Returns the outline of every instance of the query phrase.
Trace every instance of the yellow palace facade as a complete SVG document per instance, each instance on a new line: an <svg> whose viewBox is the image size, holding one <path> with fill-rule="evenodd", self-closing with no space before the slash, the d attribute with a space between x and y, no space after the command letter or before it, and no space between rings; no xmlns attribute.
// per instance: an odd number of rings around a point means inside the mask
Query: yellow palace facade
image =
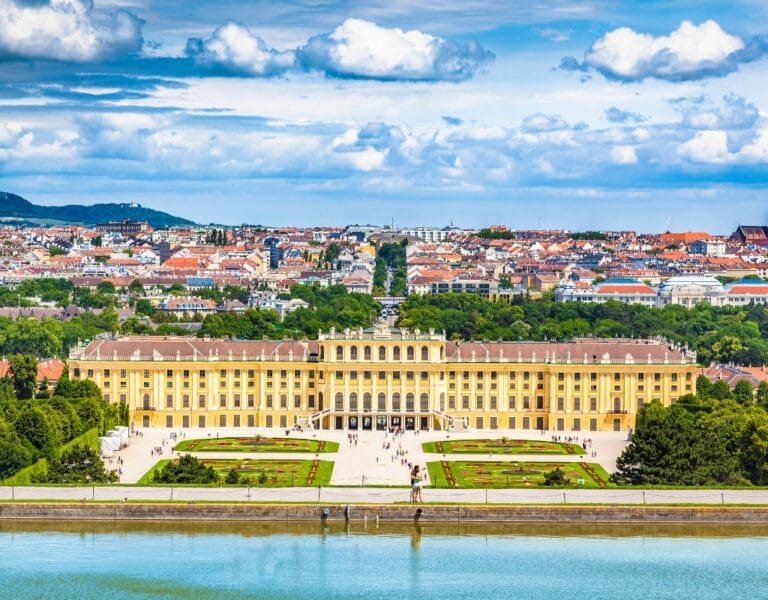
<svg viewBox="0 0 768 600"><path fill-rule="evenodd" d="M569 342L448 342L443 333L391 329L381 324L372 329L322 333L318 340L238 341L175 337L129 337L95 340L70 352L69 371L73 379L91 379L101 387L106 401L129 404L132 424L145 427L308 427L319 429L384 430L388 428L462 430L528 429L566 431L620 431L634 426L637 409L644 404L657 399L667 406L681 395L695 392L696 355L658 340L608 340L586 339Z"/></svg>

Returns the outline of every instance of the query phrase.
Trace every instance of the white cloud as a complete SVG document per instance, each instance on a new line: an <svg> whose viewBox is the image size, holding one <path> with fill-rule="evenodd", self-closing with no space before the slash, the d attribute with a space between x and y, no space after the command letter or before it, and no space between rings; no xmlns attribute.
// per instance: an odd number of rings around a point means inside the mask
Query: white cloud
<svg viewBox="0 0 768 600"><path fill-rule="evenodd" d="M292 51L282 52L269 48L262 39L251 34L247 27L238 23L230 22L216 30L208 39L189 38L185 52L199 64L211 67L218 67L238 73L244 73L255 76L261 76L278 74L292 67L296 58Z"/></svg>
<svg viewBox="0 0 768 600"><path fill-rule="evenodd" d="M765 52L764 42L757 38L748 45L738 36L725 32L715 20L708 20L698 25L684 20L678 28L668 35L654 37L649 34L637 32L627 27L622 27L609 32L595 41L586 53L582 64L571 57L566 57L561 64L561 68L570 69L594 68L609 77L627 81L641 80L649 77L671 80L699 79L704 77L725 75L737 69L739 64L760 58Z"/></svg>
<svg viewBox="0 0 768 600"><path fill-rule="evenodd" d="M96 25L92 13L92 3L85 0L51 0L47 3L23 4L15 0L1 0L0 5L0 55L4 54L17 57L46 59L81 62L92 62L138 52L143 45L142 30L143 21L125 10L118 10L113 14L107 26Z"/></svg>
<svg viewBox="0 0 768 600"><path fill-rule="evenodd" d="M625 165L634 164L638 163L638 159L634 146L615 146L611 151L611 160L615 163Z"/></svg>
<svg viewBox="0 0 768 600"><path fill-rule="evenodd" d="M438 80L459 81L467 79L490 63L495 56L475 43L461 44L434 36L417 30L405 31L398 28L386 28L365 20L351 18L346 20L332 32L312 37L298 52L298 59L306 69L322 71L331 76L356 78L410 80Z"/></svg>
<svg viewBox="0 0 768 600"><path fill-rule="evenodd" d="M723 164L731 161L732 157L728 149L728 145L727 132L720 130L708 130L697 132L694 137L681 145L678 152L681 156L695 162L718 164Z"/></svg>

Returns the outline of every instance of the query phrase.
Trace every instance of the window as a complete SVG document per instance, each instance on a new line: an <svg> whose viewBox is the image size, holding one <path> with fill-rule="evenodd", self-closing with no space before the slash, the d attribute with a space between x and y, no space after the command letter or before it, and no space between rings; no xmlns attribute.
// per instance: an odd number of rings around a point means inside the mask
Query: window
<svg viewBox="0 0 768 600"><path fill-rule="evenodd" d="M200 415L198 418L198 427L201 428L205 428L206 424L206 422L205 415Z"/></svg>
<svg viewBox="0 0 768 600"><path fill-rule="evenodd" d="M371 352L371 347L369 346L365 346L363 356L364 354L364 360L369 361L372 359Z"/></svg>
<svg viewBox="0 0 768 600"><path fill-rule="evenodd" d="M342 346L337 346L336 351L336 360L340 361L343 360L344 355L344 351Z"/></svg>
<svg viewBox="0 0 768 600"><path fill-rule="evenodd" d="M172 394L168 394L166 397L166 408L172 408L173 406L173 396Z"/></svg>
<svg viewBox="0 0 768 600"><path fill-rule="evenodd" d="M241 406L241 398L240 394L234 394L234 408L240 408Z"/></svg>
<svg viewBox="0 0 768 600"><path fill-rule="evenodd" d="M392 410L395 411L400 411L401 409L401 397L399 393L394 393L392 397Z"/></svg>
<svg viewBox="0 0 768 600"><path fill-rule="evenodd" d="M190 396L185 394L182 398L182 407L185 408L189 408L190 406L190 402L189 397Z"/></svg>
<svg viewBox="0 0 768 600"><path fill-rule="evenodd" d="M536 401L536 406L537 410L544 410L544 400L542 396L537 396Z"/></svg>
<svg viewBox="0 0 768 600"><path fill-rule="evenodd" d="M591 398L590 399L590 411L596 411L597 409L597 399L593 397Z"/></svg>
<svg viewBox="0 0 768 600"><path fill-rule="evenodd" d="M414 349L411 345L407 347L406 356L406 360L411 361L415 360L415 354Z"/></svg>
<svg viewBox="0 0 768 600"><path fill-rule="evenodd" d="M247 405L249 408L253 408L255 404L255 398L254 394L248 394L247 399Z"/></svg>
<svg viewBox="0 0 768 600"><path fill-rule="evenodd" d="M315 398L314 394L309 394L308 397L308 408L315 408Z"/></svg>
<svg viewBox="0 0 768 600"><path fill-rule="evenodd" d="M423 412L427 412L429 409L429 398L428 394L424 393L420 395L420 411Z"/></svg>
<svg viewBox="0 0 768 600"><path fill-rule="evenodd" d="M476 399L476 409L478 410L482 410L483 408L484 399L483 396L477 396Z"/></svg>
<svg viewBox="0 0 768 600"><path fill-rule="evenodd" d="M558 397L557 400L557 410L560 411L564 411L565 409L564 402L564 398L562 397Z"/></svg>
<svg viewBox="0 0 768 600"><path fill-rule="evenodd" d="M379 393L377 397L377 406L379 411L385 411L386 409L386 395L383 393Z"/></svg>
<svg viewBox="0 0 768 600"><path fill-rule="evenodd" d="M343 397L342 393L337 393L335 396L335 410L338 411L343 411L344 408L343 403Z"/></svg>
<svg viewBox="0 0 768 600"><path fill-rule="evenodd" d="M386 360L386 347L384 346L379 346L378 351L378 358L381 362Z"/></svg>
<svg viewBox="0 0 768 600"><path fill-rule="evenodd" d="M295 395L294 396L294 408L300 408L301 406L301 396L297 394Z"/></svg>
<svg viewBox="0 0 768 600"><path fill-rule="evenodd" d="M371 411L372 409L372 397L370 393L366 392L363 396L363 410L366 411Z"/></svg>
<svg viewBox="0 0 768 600"><path fill-rule="evenodd" d="M357 360L358 358L358 350L357 346L352 346L350 349L350 359L353 360Z"/></svg>
<svg viewBox="0 0 768 600"><path fill-rule="evenodd" d="M281 394L279 399L280 401L280 408L284 408L283 409L287 408L287 395L285 394Z"/></svg>
<svg viewBox="0 0 768 600"><path fill-rule="evenodd" d="M469 397L468 395L464 395L463 397L462 395L462 408L465 409L469 409Z"/></svg>
<svg viewBox="0 0 768 600"><path fill-rule="evenodd" d="M413 393L410 393L406 394L406 405L405 410L408 412L412 412L415 410L414 401L414 395Z"/></svg>
<svg viewBox="0 0 768 600"><path fill-rule="evenodd" d="M421 360L424 361L428 361L429 357L429 351L427 346L423 346L421 350Z"/></svg>
<svg viewBox="0 0 768 600"><path fill-rule="evenodd" d="M515 410L516 408L516 399L513 395L508 397L508 401L509 409L511 410Z"/></svg>
<svg viewBox="0 0 768 600"><path fill-rule="evenodd" d="M401 359L401 352L400 347L396 346L393 349L393 360L396 361L400 361Z"/></svg>
<svg viewBox="0 0 768 600"><path fill-rule="evenodd" d="M272 408L273 406L273 395L271 394L267 394L266 397L266 407L268 408Z"/></svg>
<svg viewBox="0 0 768 600"><path fill-rule="evenodd" d="M223 393L219 395L219 406L222 407L226 407L227 403L227 395Z"/></svg>
<svg viewBox="0 0 768 600"><path fill-rule="evenodd" d="M172 370L167 370L166 373L166 377L171 378L175 375L174 374Z"/></svg>
<svg viewBox="0 0 768 600"><path fill-rule="evenodd" d="M349 409L352 411L356 411L358 408L358 400L357 393L353 392L349 394Z"/></svg>
<svg viewBox="0 0 768 600"><path fill-rule="evenodd" d="M525 410L529 410L530 408L530 400L529 396L523 396L523 409Z"/></svg>
<svg viewBox="0 0 768 600"><path fill-rule="evenodd" d="M580 397L574 397L573 402L574 407L573 410L575 411L579 411L581 410L580 401Z"/></svg>
<svg viewBox="0 0 768 600"><path fill-rule="evenodd" d="M448 398L448 406L449 410L455 410L456 408L456 397L453 395L449 395Z"/></svg>
<svg viewBox="0 0 768 600"><path fill-rule="evenodd" d="M508 420L508 428L511 429L516 429L516 417L509 417Z"/></svg>

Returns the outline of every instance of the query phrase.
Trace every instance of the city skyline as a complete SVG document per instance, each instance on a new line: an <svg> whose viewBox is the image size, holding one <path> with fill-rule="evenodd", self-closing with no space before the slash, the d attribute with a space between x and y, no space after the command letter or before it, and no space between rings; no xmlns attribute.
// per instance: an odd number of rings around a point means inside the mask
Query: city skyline
<svg viewBox="0 0 768 600"><path fill-rule="evenodd" d="M223 7L197 2L6 0L0 3L0 164L4 188L39 204L135 202L205 223L290 225L369 223L480 226L501 222L515 228L609 229L647 231L702 229L714 234L729 234L739 223L766 222L765 193L768 170L768 90L754 84L767 76L765 23L768 7L753 0L730 2L574 2L554 0L531 7L500 6L484 1L445 4L382 2L232 2Z"/></svg>

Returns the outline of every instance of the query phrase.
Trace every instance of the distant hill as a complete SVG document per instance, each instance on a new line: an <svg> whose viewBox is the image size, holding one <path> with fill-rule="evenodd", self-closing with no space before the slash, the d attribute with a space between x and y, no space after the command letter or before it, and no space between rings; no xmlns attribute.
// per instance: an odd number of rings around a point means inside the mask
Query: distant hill
<svg viewBox="0 0 768 600"><path fill-rule="evenodd" d="M167 213L128 203L111 204L49 206L41 206L33 204L22 197L8 192L0 192L0 223L47 224L81 224L91 226L105 222L128 219L147 222L155 229L194 224L193 222Z"/></svg>

